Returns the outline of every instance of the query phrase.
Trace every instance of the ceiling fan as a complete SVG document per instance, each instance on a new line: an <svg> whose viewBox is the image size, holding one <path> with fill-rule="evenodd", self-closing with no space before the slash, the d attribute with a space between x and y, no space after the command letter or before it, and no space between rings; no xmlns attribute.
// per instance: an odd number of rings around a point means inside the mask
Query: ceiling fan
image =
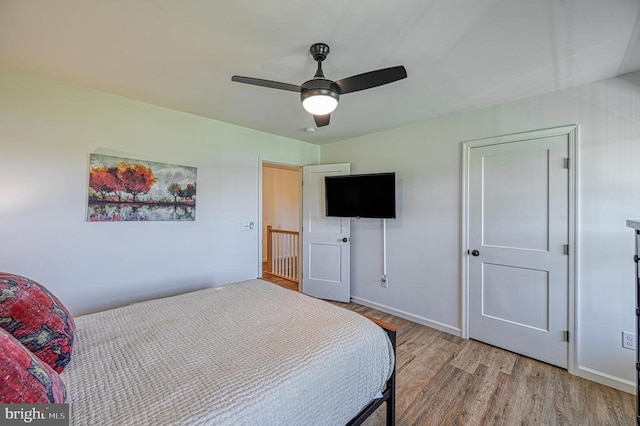
<svg viewBox="0 0 640 426"><path fill-rule="evenodd" d="M305 81L301 86L269 80L233 75L231 81L271 88L296 92L300 93L302 104L306 111L313 114L316 125L321 127L329 124L331 112L336 108L341 95L371 88L390 83L408 77L404 66L390 67L348 77L337 81L332 81L325 78L322 69L322 63L329 53L329 45L322 43L315 43L310 48L310 54L317 63L317 70L312 80Z"/></svg>

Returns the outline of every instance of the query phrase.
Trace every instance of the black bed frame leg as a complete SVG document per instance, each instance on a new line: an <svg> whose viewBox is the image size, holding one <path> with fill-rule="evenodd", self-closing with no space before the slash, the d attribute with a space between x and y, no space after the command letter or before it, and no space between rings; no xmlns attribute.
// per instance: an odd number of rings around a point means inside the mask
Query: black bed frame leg
<svg viewBox="0 0 640 426"><path fill-rule="evenodd" d="M386 426L395 426L395 411L396 383L396 369L397 357L395 363L394 361L393 371L391 376L387 382L387 387L390 391L389 398L386 402ZM396 332L388 332L394 351L394 355L396 355Z"/></svg>

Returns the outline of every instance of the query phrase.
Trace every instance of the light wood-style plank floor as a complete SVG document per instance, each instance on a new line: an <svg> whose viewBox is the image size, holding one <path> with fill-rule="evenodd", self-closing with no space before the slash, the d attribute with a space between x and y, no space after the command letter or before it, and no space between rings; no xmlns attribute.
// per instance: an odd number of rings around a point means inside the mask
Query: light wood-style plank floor
<svg viewBox="0 0 640 426"><path fill-rule="evenodd" d="M298 291L298 283L272 275L264 271L262 279L276 284L284 288L295 291Z"/></svg>
<svg viewBox="0 0 640 426"><path fill-rule="evenodd" d="M262 279L276 284L282 287L286 288L290 290L298 291L298 283L282 278L272 275L267 271L267 267L266 262L262 262Z"/></svg>
<svg viewBox="0 0 640 426"><path fill-rule="evenodd" d="M375 317L397 326L397 425L628 425L635 425L635 396L569 374L566 370L475 341L463 339L366 307L352 303L341 305L348 309ZM384 425L383 409L365 423L365 426Z"/></svg>
<svg viewBox="0 0 640 426"><path fill-rule="evenodd" d="M414 425L593 425L635 425L635 396L571 375L565 370L472 340L467 340L360 305L335 303L350 310L366 314L397 326L397 391L396 422L397 426ZM381 426L385 424L384 405L365 422L365 426Z"/></svg>

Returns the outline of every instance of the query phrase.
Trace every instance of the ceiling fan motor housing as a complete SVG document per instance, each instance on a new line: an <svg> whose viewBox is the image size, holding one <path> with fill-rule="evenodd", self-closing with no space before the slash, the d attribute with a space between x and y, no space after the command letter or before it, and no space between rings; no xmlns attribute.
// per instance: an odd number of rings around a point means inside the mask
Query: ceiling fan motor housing
<svg viewBox="0 0 640 426"><path fill-rule="evenodd" d="M302 84L301 88L300 97L302 101L311 96L316 96L320 95L329 96L333 98L337 101L339 101L340 90L338 85L331 80L323 79L312 79Z"/></svg>

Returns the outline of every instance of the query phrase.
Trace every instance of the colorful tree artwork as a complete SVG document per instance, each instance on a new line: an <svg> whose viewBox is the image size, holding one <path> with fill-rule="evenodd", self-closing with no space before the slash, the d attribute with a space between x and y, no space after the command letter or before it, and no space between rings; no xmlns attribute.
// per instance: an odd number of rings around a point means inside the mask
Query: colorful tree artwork
<svg viewBox="0 0 640 426"><path fill-rule="evenodd" d="M196 168L191 167L127 159L97 154L90 154L88 213L87 217L88 221L136 221L159 220L195 220L196 190Z"/></svg>

